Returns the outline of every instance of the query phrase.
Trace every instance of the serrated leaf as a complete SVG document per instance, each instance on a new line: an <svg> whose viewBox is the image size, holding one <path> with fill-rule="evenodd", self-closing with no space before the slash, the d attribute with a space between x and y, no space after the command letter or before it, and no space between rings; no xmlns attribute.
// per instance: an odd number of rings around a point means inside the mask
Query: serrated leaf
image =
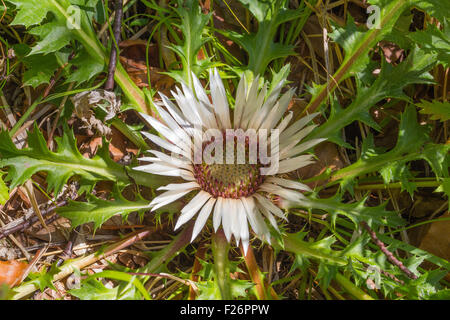
<svg viewBox="0 0 450 320"><path fill-rule="evenodd" d="M24 63L26 67L26 70L23 76L24 85L28 85L34 88L41 84L45 83L49 83L52 76L53 76L59 65L57 57L54 53L46 54L48 55L38 54L29 56L30 51L31 53L32 48L25 44L17 44L13 45L14 51L18 60Z"/></svg>
<svg viewBox="0 0 450 320"><path fill-rule="evenodd" d="M179 27L183 34L184 39L178 44L171 44L169 47L180 57L183 68L181 72L181 77L176 80L181 80L192 88L191 72L194 72L198 77L204 69L208 60L203 62L203 64L199 64L197 57L198 52L205 43L211 39L203 36L205 27L212 13L207 14L203 14L197 0L190 0L183 2L178 0L178 7L174 9L176 13L181 19L181 23ZM167 73L172 76L172 71ZM199 67L203 65L203 69Z"/></svg>
<svg viewBox="0 0 450 320"><path fill-rule="evenodd" d="M215 281L205 281L203 282L197 282L197 286L200 291L200 293L197 297L198 300L221 300L222 296L220 290Z"/></svg>
<svg viewBox="0 0 450 320"><path fill-rule="evenodd" d="M52 11L53 7L53 0L8 0L8 2L13 3L19 9L14 19L11 24L14 25L24 25L25 27L29 27L40 23L47 15L49 11Z"/></svg>
<svg viewBox="0 0 450 320"><path fill-rule="evenodd" d="M310 265L309 259L306 257L302 255L295 255L293 264L291 266L289 273L291 273L296 270L298 269L305 273Z"/></svg>
<svg viewBox="0 0 450 320"><path fill-rule="evenodd" d="M312 209L314 208L324 210L330 214L332 225L335 226L337 217L341 215L348 217L358 228L361 222L365 222L371 225L388 225L394 227L400 226L405 224L404 220L400 218L396 212L385 210L387 203L374 207L365 206L366 198L354 203L346 204L348 203L341 203L339 193L335 197L324 199L312 199L302 200L301 206Z"/></svg>
<svg viewBox="0 0 450 320"><path fill-rule="evenodd" d="M373 156L361 158L355 163L332 174L332 181L343 180L341 181L353 180L357 177L366 173L379 171L386 166L393 166L395 162L397 166L401 166L415 160L422 159L426 160L431 166L433 170L438 177L448 177L449 152L450 146L438 144L429 143L428 128L417 123L417 116L414 106L408 106L402 116L399 128L399 134L396 146L388 152L384 153L374 153ZM405 185L405 187L412 188Z"/></svg>
<svg viewBox="0 0 450 320"><path fill-rule="evenodd" d="M370 28L365 34L363 38L355 42L353 47L351 53L346 54L338 69L332 77L333 80L326 84L321 85L304 110L315 110L324 103L330 93L332 93L337 87L340 82L352 75L352 71L353 65L364 58L377 42L381 40L383 36L390 32L401 14L408 4L407 0L396 0L394 1L376 1L379 9L379 28Z"/></svg>
<svg viewBox="0 0 450 320"><path fill-rule="evenodd" d="M441 102L436 100L430 101L422 100L421 102L416 105L421 108L420 113L431 115L430 118L432 120L438 120L443 122L446 121L450 120L450 103L448 102ZM450 51L450 46L449 49Z"/></svg>
<svg viewBox="0 0 450 320"><path fill-rule="evenodd" d="M323 262L320 262L317 274L316 279L319 279L319 283L323 286L323 289L327 289L331 281L335 278L337 271L337 267L335 266L329 265Z"/></svg>
<svg viewBox="0 0 450 320"><path fill-rule="evenodd" d="M436 144L428 143L423 149L420 155L420 158L426 160L430 165L434 173L439 177L444 177L449 178L450 156L450 144Z"/></svg>
<svg viewBox="0 0 450 320"><path fill-rule="evenodd" d="M449 17L450 11L450 2L446 1L438 0L411 0L411 5L414 5L423 10L424 10L431 15L437 18L443 23L444 19Z"/></svg>
<svg viewBox="0 0 450 320"><path fill-rule="evenodd" d="M135 201L126 200L117 190L114 194L115 199L111 200L104 200L91 196L87 202L69 201L68 205L57 209L58 214L71 220L72 228L89 222L94 222L94 230L101 226L106 221L114 215L123 215L125 216L132 212L148 209L149 201L142 199Z"/></svg>
<svg viewBox="0 0 450 320"><path fill-rule="evenodd" d="M123 168L109 158L109 153L107 149L105 154L106 143L93 159L84 158L77 149L75 138L73 132L66 130L62 138L56 138L58 145L57 151L53 152L48 149L44 138L36 124L32 133L30 133L28 139L28 148L22 149L17 149L9 136L7 131L0 132L0 153L2 157L0 161L0 167L9 167L8 172L7 180L11 182L11 188L21 185L35 173L41 171L47 172L47 177L48 189L59 193L64 185L70 177L77 175L86 180L94 182L101 180L124 180Z"/></svg>
<svg viewBox="0 0 450 320"><path fill-rule="evenodd" d="M449 200L450 200L450 178L445 178L443 179L442 180L440 186L437 188L436 189L434 192L444 192L448 199ZM449 202L448 208L449 206L449 212L450 210L450 201L447 202Z"/></svg>
<svg viewBox="0 0 450 320"><path fill-rule="evenodd" d="M71 64L76 67L75 71L69 74L67 78L66 82L75 82L78 84L89 81L95 76L104 70L104 63L100 63L95 60L93 60L89 54L85 49L82 49L75 58L71 60Z"/></svg>
<svg viewBox="0 0 450 320"><path fill-rule="evenodd" d="M445 20L444 25L444 31L439 30L436 26L432 24L427 26L426 30L418 31L408 34L408 38L416 42L424 51L437 54L437 59L439 63L446 67L450 66L450 28L448 20Z"/></svg>
<svg viewBox="0 0 450 320"><path fill-rule="evenodd" d="M303 9L291 10L284 7L284 2L279 0L262 1L252 0L240 0L241 3L249 9L258 21L258 29L256 33L246 34L230 31L219 31L240 45L248 54L249 58L248 67L255 75L264 74L270 62L275 59L285 57L294 54L293 46L283 44L278 42L274 42L275 35L280 24L295 19L303 13Z"/></svg>
<svg viewBox="0 0 450 320"><path fill-rule="evenodd" d="M271 2L276 2L274 1L268 1L248 0L239 0L252 14L259 22L263 22L268 14L268 12L271 8Z"/></svg>
<svg viewBox="0 0 450 320"><path fill-rule="evenodd" d="M57 290L53 284L53 279L55 274L56 274L61 270L55 265L57 264L53 264L49 270L46 270L44 267L40 272L34 273L30 273L27 277L31 280L26 283L33 284L36 286L43 292L45 288L50 288L54 290Z"/></svg>
<svg viewBox="0 0 450 320"><path fill-rule="evenodd" d="M249 290L254 287L255 284L250 281L246 280L232 279L230 282L231 291L232 297L237 298L241 298L249 296L248 291Z"/></svg>
<svg viewBox="0 0 450 320"><path fill-rule="evenodd" d="M385 184L387 184L393 181L401 181L401 191L405 190L409 193L412 199L414 193L417 188L415 183L410 181L414 178L408 169L406 164L399 162L393 162L388 164L380 169L380 173L383 178Z"/></svg>
<svg viewBox="0 0 450 320"><path fill-rule="evenodd" d="M269 63L275 59L285 57L294 54L293 46L273 42L270 36L269 38L271 30L266 30L272 26L260 25L257 33L248 35L246 34L241 34L234 32L228 32L227 35L229 37L239 44L249 54L249 59L248 68L256 74L263 74Z"/></svg>
<svg viewBox="0 0 450 320"><path fill-rule="evenodd" d="M34 35L38 36L41 40L33 47L30 54L45 53L53 52L57 51L65 46L69 43L72 38L72 34L64 22L54 21L32 29L29 32Z"/></svg>
<svg viewBox="0 0 450 320"><path fill-rule="evenodd" d="M130 176L138 183L145 185L159 186L163 184L163 180L158 177L140 172L131 171L127 174L127 168L113 161L109 156L109 149L108 144L105 140L102 146L94 157L90 159L84 157L77 148L74 134L66 128L62 137L55 138L58 146L56 152L50 151L47 147L46 141L36 124L34 130L28 134L28 148L21 149L17 149L9 136L8 131L0 131L0 168L8 167L8 174L5 180L10 181L10 189L22 184L37 172L47 172L47 176L48 190L54 191L58 194L71 176L79 176L82 181L94 185L97 181L104 180L114 181L120 185L125 185L131 183Z"/></svg>
<svg viewBox="0 0 450 320"><path fill-rule="evenodd" d="M299 232L295 233L288 234L284 236L284 246L283 250L292 252L298 255L299 254L315 260L323 261L330 265L337 265L342 266L347 263L346 259L338 252L331 249L328 245L331 240L336 241L332 236L326 240L327 245L319 244L316 242L308 242L303 240L305 234L303 232Z"/></svg>
<svg viewBox="0 0 450 320"><path fill-rule="evenodd" d="M347 19L347 23L345 27L341 27L336 23L332 23L333 28L333 32L329 33L329 37L337 43L344 49L345 55L347 57L351 56L354 50L357 46L364 38L367 32L367 30L363 27L357 27L352 16L348 15ZM369 62L369 55L361 55L358 59L354 61L348 71L349 75L353 74L362 70Z"/></svg>
<svg viewBox="0 0 450 320"><path fill-rule="evenodd" d="M404 94L403 89L408 85L414 83L432 83L432 78L428 71L435 65L434 55L425 53L417 48L410 53L406 60L396 67L386 63L383 63L380 75L378 77L370 87L359 87L357 95L351 104L344 109L335 108L327 122L320 126L309 135L307 139L324 138L330 136L334 137L339 130L357 120L362 121L378 129L380 128L373 122L368 114L368 110L377 103L382 100L388 98L396 98L409 100L409 97Z"/></svg>
<svg viewBox="0 0 450 320"><path fill-rule="evenodd" d="M53 76L59 65L56 58L55 54L42 55L40 54L27 57L24 60L25 65L28 67L23 76L24 85L28 85L35 88L41 84L45 83L49 83L52 76Z"/></svg>

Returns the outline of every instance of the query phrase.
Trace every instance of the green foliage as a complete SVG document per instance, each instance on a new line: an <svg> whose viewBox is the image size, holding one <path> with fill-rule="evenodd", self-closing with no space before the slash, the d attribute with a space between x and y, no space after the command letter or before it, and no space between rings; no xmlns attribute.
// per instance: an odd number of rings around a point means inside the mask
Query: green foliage
<svg viewBox="0 0 450 320"><path fill-rule="evenodd" d="M428 71L435 65L435 55L424 53L417 48L408 55L408 58L396 67L386 63L382 64L381 72L375 81L369 86L364 86L358 82L358 91L356 96L350 105L344 109L340 108L338 104L333 105L333 109L327 121L308 136L308 139L321 138L327 137L329 140L339 144L343 144L342 138L339 135L339 130L355 121L359 120L376 129L380 128L369 115L368 110L382 100L388 98L393 98L409 100L408 96L402 90L407 86L414 83L431 83L433 79Z"/></svg>
<svg viewBox="0 0 450 320"><path fill-rule="evenodd" d="M325 199L314 199L310 198L306 200L302 200L298 205L305 208L325 210L330 215L333 228L335 226L338 215L342 215L348 218L358 227L361 222L366 222L370 225L387 225L393 227L404 225L404 221L400 218L396 212L385 210L387 203L374 207L370 207L365 205L367 198L362 199L356 202L347 204L341 202L340 194L336 194L334 197Z"/></svg>
<svg viewBox="0 0 450 320"><path fill-rule="evenodd" d="M430 119L433 120L438 120L443 122L446 121L450 120L450 103L448 102L430 101L422 100L421 102L416 105L421 108L420 113L426 114L430 115Z"/></svg>
<svg viewBox="0 0 450 320"><path fill-rule="evenodd" d="M423 10L428 13L434 17L438 18L441 22L445 21L445 19L448 19L450 11L450 4L448 1L432 0L410 0L410 4L417 7L418 8Z"/></svg>
<svg viewBox="0 0 450 320"><path fill-rule="evenodd" d="M92 59L88 52L84 49L81 49L75 57L70 61L71 65L75 66L76 70L68 75L66 82L74 82L78 84L88 81L94 78L97 74L101 73L104 69L104 64Z"/></svg>
<svg viewBox="0 0 450 320"><path fill-rule="evenodd" d="M26 27L33 27L28 31L40 38L33 48L30 54L34 54L41 53L45 54L57 51L68 44L73 39L77 39L86 44L93 44L92 50L95 51L99 50L98 42L91 28L88 16L84 10L77 10L69 1L65 0L60 3L54 0L45 0L41 1L33 0L10 0L18 9L17 13L11 25L23 25ZM51 19L43 20L52 12ZM79 1L73 1L76 5Z"/></svg>
<svg viewBox="0 0 450 320"><path fill-rule="evenodd" d="M53 281L54 275L58 273L61 270L55 265L57 264L53 264L49 270L48 268L48 270L44 268L39 272L35 273L30 273L27 278L31 280L26 282L28 283L26 284L33 284L37 287L43 292L45 288L50 288L54 290L56 290L55 286L53 285Z"/></svg>
<svg viewBox="0 0 450 320"><path fill-rule="evenodd" d="M174 9L181 21L178 26L182 32L184 39L177 45L172 44L170 47L180 57L182 65L182 70L171 70L168 74L175 78L179 82L183 82L193 88L191 76L193 71L198 77L203 71L212 66L211 62L208 59L204 60L198 60L197 56L199 51L210 38L203 36L206 25L208 23L211 13L207 14L202 14L201 10L198 4L198 0L190 0L188 1L178 1L178 7Z"/></svg>
<svg viewBox="0 0 450 320"><path fill-rule="evenodd" d="M443 21L443 30L438 29L435 25L428 26L426 30L418 31L408 34L408 37L414 41L426 52L433 53L437 54L437 61L445 67L450 67L450 29L448 17Z"/></svg>
<svg viewBox="0 0 450 320"><path fill-rule="evenodd" d="M88 202L82 202L70 201L68 205L57 209L58 214L71 220L72 228L89 222L94 222L94 230L101 226L108 219L115 215L122 215L126 217L129 213L148 209L149 202L144 199L139 199L136 201L130 201L125 199L117 189L112 195L114 199L103 200L90 195Z"/></svg>
<svg viewBox="0 0 450 320"><path fill-rule="evenodd" d="M28 148L21 149L17 149L9 136L7 131L0 132L0 153L2 157L0 161L0 167L8 167L8 174L6 179L11 182L10 189L22 184L37 172L43 171L47 172L47 176L48 190L53 191L57 194L67 182L69 178L75 175L79 176L84 183L90 183L91 185L100 180L109 180L123 183L128 180L123 167L110 159L106 141L93 159L84 158L77 149L75 137L72 131L66 130L62 138L56 138L58 145L57 151L53 152L48 149L44 138L36 124L33 132L30 133L28 139Z"/></svg>
<svg viewBox="0 0 450 320"><path fill-rule="evenodd" d="M405 165L409 162L419 159L424 159L430 164L437 177L448 177L448 170L449 158L448 154L450 146L430 143L429 144L428 129L417 122L417 115L414 107L410 106L404 112L400 123L398 136L396 146L391 150L382 154L374 148L371 136L366 139L361 156L355 163L338 171L333 174L333 181L341 180L341 185L345 188L349 188L356 178L366 173L379 171L386 183L393 181L400 181L405 189L411 193L416 188L408 182L411 174Z"/></svg>
<svg viewBox="0 0 450 320"><path fill-rule="evenodd" d="M201 270L198 274L202 279L195 284L200 289L200 293L197 299L200 300L218 300L223 299L218 283L216 274L214 264L210 263L206 261L199 260L202 266ZM241 299L249 296L249 291L255 286L251 281L227 278L226 280L230 287L230 292L233 299L241 298ZM238 267L238 262L228 262L228 266L231 272L241 271Z"/></svg>
<svg viewBox="0 0 450 320"><path fill-rule="evenodd" d="M422 172L415 171L418 160L431 168L431 183L435 190L450 197L449 156L450 145L430 141L430 126L418 122L416 107L431 120L450 121L450 104L438 95L418 103L413 92L416 84L436 84L429 71L437 72L450 66L450 36L448 22L449 2L437 0L368 0L381 8L379 28L368 28L363 24L357 26L349 14L345 27L331 22L333 30L327 35L344 50L344 56L328 84L312 84L310 102L304 111L321 110L325 120L306 139L324 138L348 149L354 149L340 134L354 122L362 122L374 130L383 132L385 123L376 123L369 111L375 106L391 115L389 107L402 108L396 145L390 150L375 147L373 131L366 134L359 152L349 154L352 164L335 172L325 172L320 176L330 179L321 189L340 183L340 191L331 198L320 199L314 194L293 205L308 210L308 214L295 209L287 212L311 219L301 226L302 232L289 233L285 227L272 244L278 253L282 250L291 253L290 275L275 282L286 283L300 269L302 288L306 289L309 274L313 269L321 290L331 290L337 282L345 292L358 298L419 299L448 299L449 293L442 280L450 269L450 263L393 237L406 223L401 217L402 212L386 211L387 202L373 207L368 196L356 195L353 187L366 175L388 184L400 182L401 188L413 197L418 190ZM169 33L169 47L179 57L165 73L192 87L191 73L201 76L211 66L224 66L223 71L245 72L249 80L256 75L268 75L269 66L274 69L269 92L288 76L291 67L284 65L286 57L295 56L294 45L313 8L321 9L322 3L300 1L297 10L286 0L239 0L255 19L251 31L217 30L208 26L214 13L203 14L197 0L173 1L163 8L154 1L142 0L151 13L139 14L123 22L127 31L155 22L150 39L165 25ZM65 126L56 151L48 150L46 140L36 125L28 135L27 148L17 149L10 137L21 126L16 126L13 132L0 131L0 168L7 172L6 184L0 171L0 206L8 200L10 190L22 184L37 173L45 173L47 189L57 195L70 179L79 179L81 183L79 194L93 189L100 180L112 181L116 187L106 200L87 194L85 202L70 201L68 205L57 210L58 214L69 219L73 227L92 222L95 230L112 216L146 211L149 201L136 194L132 202L121 194L123 187L135 184L155 188L168 182L166 178L133 171L130 167L119 165L110 158L106 139L93 159L84 158L78 150L74 134ZM8 13L15 13L11 25L23 25L26 36L13 46L18 66L25 65L23 84L35 88L50 81L56 70L67 63L56 84L57 96L69 83L80 84L95 81L108 62L108 52L97 38L95 21L102 25L107 21L108 8L99 0L8 0ZM229 274L235 272L245 273L237 267L243 263L227 249L214 256L215 262L201 261L200 280L195 284L199 290L198 299L250 299L258 296L252 281L232 279ZM113 269L82 279L81 288L69 291L74 296L85 300L151 299L144 284L155 277L129 274L131 270L111 265ZM135 271L144 273L169 272L168 264L189 244L189 235L182 233L162 250L151 254L149 264ZM114 79L129 100L122 105L122 112L130 106L140 111L146 111L145 94L129 78L119 63ZM359 225L364 222L369 224L392 253L408 268L419 277L415 280L409 279L398 266L393 265ZM374 49L381 40L394 42L402 48L406 57L401 63L387 63ZM54 264L51 269L28 275L31 283L42 290L53 287L53 278L59 270ZM238 61L219 40L215 31L235 41L248 55L248 62ZM148 146L134 130L117 118L111 122L132 141L144 150ZM412 6L440 20L439 27L425 15L424 30L413 31ZM155 222L169 212L169 223L182 204L178 203L154 215ZM318 232L304 232L310 223L319 223L325 227ZM419 266L425 260L438 266L438 270L426 271ZM351 85L347 90L332 91L346 79ZM108 288L99 278L114 279L114 288ZM179 270L177 277L188 279L192 274ZM170 297L186 292L187 286L183 286ZM150 101L155 91L149 88L147 96ZM78 12L80 25L71 20ZM201 49L206 59L197 58ZM369 284L378 286L379 290L374 292ZM133 2L125 7L126 12Z"/></svg>
<svg viewBox="0 0 450 320"><path fill-rule="evenodd" d="M258 31L255 33L247 34L230 31L222 32L241 46L248 54L248 64L247 69L251 70L256 75L263 75L271 61L294 54L293 46L284 44L278 42L274 42L275 35L280 25L286 22L296 19L303 13L303 9L292 10L285 7L285 0L279 0L261 1L255 0L240 0L251 12L258 22Z"/></svg>
<svg viewBox="0 0 450 320"><path fill-rule="evenodd" d="M4 205L9 198L9 190L2 178L2 176L5 174L0 171L0 205Z"/></svg>
<svg viewBox="0 0 450 320"><path fill-rule="evenodd" d="M60 2L55 0L45 0L41 1L31 0L10 0L17 8L17 14L11 24L33 27L28 31L39 39L32 48L30 55L39 54L48 55L66 47L75 40L82 44L88 54L93 65L79 68L71 80L84 82L89 79L81 79L81 76L89 77L99 72L109 59L106 50L97 38L91 22L94 17L99 18L103 7L97 5L98 0L91 0L86 3L80 0L64 0ZM140 112L145 112L147 108L143 92L138 88L125 71L121 64L117 64L114 76L115 80L122 89L125 95L136 110ZM42 64L32 71L33 75L38 74L49 75L48 65ZM80 56L75 62L80 67L80 63L87 60L85 56ZM48 81L47 76L37 81ZM32 84L36 85L35 79ZM49 19L45 19L48 15Z"/></svg>
<svg viewBox="0 0 450 320"><path fill-rule="evenodd" d="M357 48L359 43L363 41L367 31L363 26L357 27L352 16L348 15L347 24L344 28L335 23L333 25L333 32L329 33L329 37L337 43L344 49L345 57L348 58L353 56L355 52L355 48ZM353 61L350 67L347 72L348 76L353 75L358 72L364 69L367 64L369 63L370 57L369 55L362 55Z"/></svg>
<svg viewBox="0 0 450 320"><path fill-rule="evenodd" d="M73 289L68 292L81 300L119 300L120 298L118 294L118 287L111 288L107 288L101 281L91 278L90 277L89 281L85 280L79 289Z"/></svg>

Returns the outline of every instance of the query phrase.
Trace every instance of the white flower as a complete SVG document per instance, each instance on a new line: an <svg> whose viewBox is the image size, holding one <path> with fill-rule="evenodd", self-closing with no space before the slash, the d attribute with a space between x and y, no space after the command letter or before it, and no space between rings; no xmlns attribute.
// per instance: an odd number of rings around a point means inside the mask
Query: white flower
<svg viewBox="0 0 450 320"><path fill-rule="evenodd" d="M173 103L164 95L160 93L163 102L156 106L159 115L164 124L153 117L143 114L144 119L161 135L157 136L146 132L142 133L154 143L171 153L171 155L155 150L149 150L155 157L143 157L138 160L151 162L134 169L154 174L181 177L186 182L169 184L158 189L166 191L153 199L150 205L153 211L178 199L192 192L197 193L182 210L175 226L175 230L198 214L193 229L192 240L196 238L212 213L213 227L216 232L221 224L228 242L233 235L237 245L241 240L245 251L249 243L249 224L256 235L262 239L270 242L270 235L265 219L278 231L276 216L286 220L285 214L270 198L278 198L295 201L303 199L302 191L311 191L309 187L301 183L283 178L279 175L293 171L312 163L313 155L299 155L325 139L316 139L298 143L317 126L315 125L306 126L318 113L311 114L289 125L293 115L290 111L283 119L294 91L290 89L278 99L284 82L280 82L267 96L267 83L259 90L257 76L248 89L245 77L240 80L237 90L233 117L231 117L225 90L217 71L210 72L211 103L199 80L193 75L194 92L182 83L182 89L172 93L177 105ZM244 163L238 162L239 156L244 152L262 148L262 136L256 141L247 136L244 140L240 140L236 137L228 139L230 129L251 132L270 132L266 139L273 153L277 151L276 157L271 153L272 158L277 160L275 170L268 170L274 161L268 164L259 152L254 163L244 153ZM222 147L224 142L230 143L234 152L231 157L227 154L226 158L215 148ZM205 156L208 152L225 162L209 162L202 158L198 159L196 155ZM239 149L239 141L244 141L243 148Z"/></svg>

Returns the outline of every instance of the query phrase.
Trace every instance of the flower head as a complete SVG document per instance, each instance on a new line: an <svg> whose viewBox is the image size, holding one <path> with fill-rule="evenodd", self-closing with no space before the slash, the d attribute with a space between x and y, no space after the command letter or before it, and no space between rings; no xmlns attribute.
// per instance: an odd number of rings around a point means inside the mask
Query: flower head
<svg viewBox="0 0 450 320"><path fill-rule="evenodd" d="M169 184L158 189L166 191L153 199L150 204L152 211L177 200L192 192L196 193L182 210L175 227L176 229L197 215L192 236L192 241L199 234L211 214L215 231L222 225L226 238L230 241L232 235L237 243L242 242L245 251L249 246L249 223L254 233L262 239L270 242L270 234L265 219L278 231L276 217L286 219L285 213L271 200L275 198L297 201L304 197L301 191L311 191L309 187L299 182L283 178L282 175L313 163L312 155L301 154L325 139L315 139L300 143L302 139L312 131L316 125L307 125L317 114L311 114L291 124L292 112L286 113L294 90L289 90L279 98L284 82L283 80L268 93L267 83L260 90L258 76L248 87L245 77L241 78L237 90L233 115L231 116L225 89L217 71L210 71L210 83L211 103L199 80L193 75L194 92L182 83L182 91L178 88L172 94L177 104L172 103L166 96L160 93L162 101L156 108L163 123L148 115L142 116L161 136L143 132L147 138L171 154L151 149L152 157L144 157L139 159L150 163L134 169L154 174L181 177L185 182Z"/></svg>

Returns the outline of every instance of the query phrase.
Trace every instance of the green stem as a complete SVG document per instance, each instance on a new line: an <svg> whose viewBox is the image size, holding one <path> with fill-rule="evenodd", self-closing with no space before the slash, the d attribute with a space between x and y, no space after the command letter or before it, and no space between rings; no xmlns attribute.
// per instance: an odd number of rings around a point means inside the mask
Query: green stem
<svg viewBox="0 0 450 320"><path fill-rule="evenodd" d="M160 267L169 261L175 256L179 253L190 243L193 227L194 223L189 223L182 231L182 232L175 237L173 241L155 255L154 255L152 259L140 272L145 273L153 273L157 272ZM151 278L149 276L145 276L147 280Z"/></svg>
<svg viewBox="0 0 450 320"><path fill-rule="evenodd" d="M21 127L26 120L28 119L31 114L41 102L42 97L41 96L37 98L33 103L27 110L23 115L16 123L13 127L9 132L10 137L14 137L16 133Z"/></svg>
<svg viewBox="0 0 450 320"><path fill-rule="evenodd" d="M221 293L222 299L226 300L230 300L232 297L228 279L230 278L230 273L228 259L229 244L222 229L219 229L214 235L212 241L212 249L214 257L214 264L216 275L216 280L218 285Z"/></svg>
<svg viewBox="0 0 450 320"><path fill-rule="evenodd" d="M87 17L83 16L79 28L73 28L72 31L75 36L83 45L87 49L87 52L96 60L108 64L109 62L109 56L106 51L97 38L90 25L87 21ZM116 67L116 70L114 76L116 82L122 89L124 93L138 112L142 112L147 113L151 111L146 106L145 98L143 93L130 78L125 70L119 62ZM67 19L70 18L67 12L67 7L71 4L67 1L63 1L62 5L55 0L52 0L52 3L63 17Z"/></svg>
<svg viewBox="0 0 450 320"><path fill-rule="evenodd" d="M301 255L305 255L316 259L323 260L329 263L336 265L343 266L347 264L347 262L345 259L331 255L326 253L322 250L318 250L312 247L310 243L303 241L299 239L293 234L288 234L283 236L284 250L297 254ZM275 247L279 246L274 238L272 242Z"/></svg>
<svg viewBox="0 0 450 320"><path fill-rule="evenodd" d="M124 122L117 118L112 119L112 125L117 129L124 135L134 144L139 148L142 150L146 150L150 149L144 139L135 132L128 127Z"/></svg>
<svg viewBox="0 0 450 320"><path fill-rule="evenodd" d="M338 272L336 275L336 281L346 290L356 298L360 300L374 300L372 297L362 290L356 286L347 278Z"/></svg>

